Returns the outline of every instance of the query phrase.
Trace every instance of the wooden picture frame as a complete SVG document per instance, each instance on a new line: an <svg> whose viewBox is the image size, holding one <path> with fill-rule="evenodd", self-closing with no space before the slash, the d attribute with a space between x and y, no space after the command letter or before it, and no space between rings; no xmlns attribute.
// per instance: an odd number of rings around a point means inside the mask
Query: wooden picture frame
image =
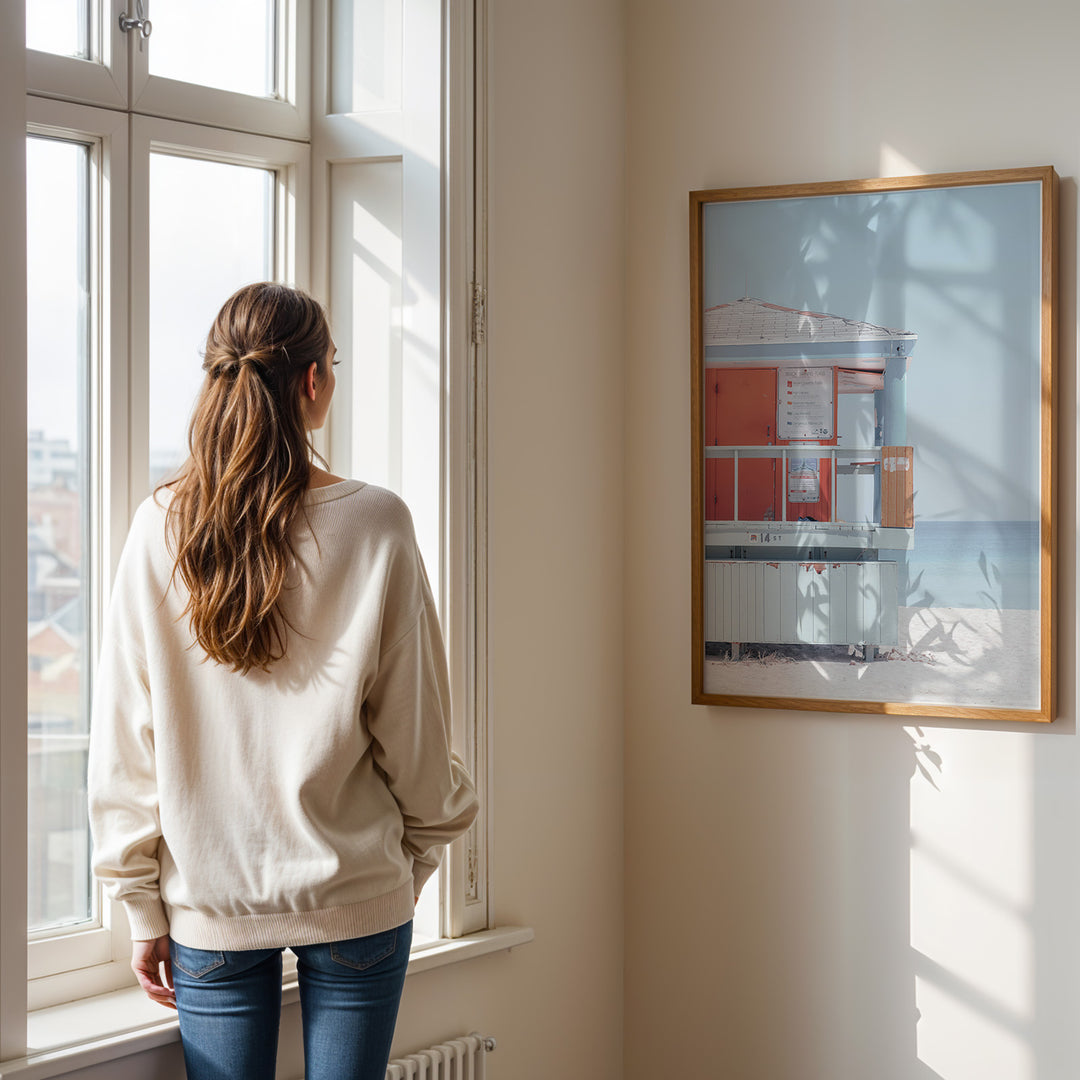
<svg viewBox="0 0 1080 1080"><path fill-rule="evenodd" d="M1012 721L1052 721L1055 716L1055 347L1058 176L1050 167L690 192L692 563L692 700L697 704Z"/></svg>

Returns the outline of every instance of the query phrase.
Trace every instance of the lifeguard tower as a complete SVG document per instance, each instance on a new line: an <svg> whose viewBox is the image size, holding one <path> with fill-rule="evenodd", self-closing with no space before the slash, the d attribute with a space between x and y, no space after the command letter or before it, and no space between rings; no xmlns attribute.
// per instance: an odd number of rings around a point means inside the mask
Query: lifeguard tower
<svg viewBox="0 0 1080 1080"><path fill-rule="evenodd" d="M896 554L913 546L913 457L906 430L906 374L917 335L834 315L796 310L752 297L707 308L703 318L705 467L704 516L705 559L704 610L706 650L717 653L725 643L734 659L745 643L849 645L871 660L877 650L898 644L898 580Z"/></svg>

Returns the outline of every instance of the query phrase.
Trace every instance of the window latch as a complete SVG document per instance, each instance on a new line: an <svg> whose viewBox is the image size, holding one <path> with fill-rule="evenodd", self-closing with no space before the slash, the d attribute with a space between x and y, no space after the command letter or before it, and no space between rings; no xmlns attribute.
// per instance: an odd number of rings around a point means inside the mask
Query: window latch
<svg viewBox="0 0 1080 1080"><path fill-rule="evenodd" d="M145 17L142 0L136 0L136 17L131 17L126 11L121 13L119 17L119 25L122 32L127 33L134 29L138 30L144 40L152 34L152 22Z"/></svg>

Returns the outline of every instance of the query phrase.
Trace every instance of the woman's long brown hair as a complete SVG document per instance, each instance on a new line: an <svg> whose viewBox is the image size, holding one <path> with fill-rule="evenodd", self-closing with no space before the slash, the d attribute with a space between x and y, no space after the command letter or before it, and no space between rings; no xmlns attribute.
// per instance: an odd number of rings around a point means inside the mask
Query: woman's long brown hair
<svg viewBox="0 0 1080 1080"><path fill-rule="evenodd" d="M189 459L175 482L168 515L175 552L174 578L178 573L190 596L185 609L194 637L209 658L245 674L255 667L266 670L286 653L288 624L278 604L294 552L289 537L310 480L312 447L302 405L302 382L311 363L317 363L318 378L326 378L331 338L322 306L301 291L276 283L259 283L241 288L223 305L207 337L203 368L206 373L189 428Z"/></svg>

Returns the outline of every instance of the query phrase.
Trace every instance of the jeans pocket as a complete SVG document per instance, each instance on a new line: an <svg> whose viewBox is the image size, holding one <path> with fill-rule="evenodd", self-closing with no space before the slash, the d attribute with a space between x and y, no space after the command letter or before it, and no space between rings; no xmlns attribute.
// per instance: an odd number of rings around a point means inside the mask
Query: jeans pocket
<svg viewBox="0 0 1080 1080"><path fill-rule="evenodd" d="M372 935L330 943L330 958L336 963L356 971L365 970L393 955L397 947L398 927L390 930Z"/></svg>
<svg viewBox="0 0 1080 1080"><path fill-rule="evenodd" d="M225 965L225 958L222 951L209 951L188 947L173 941L170 944L171 959L173 966L193 978L198 979Z"/></svg>

